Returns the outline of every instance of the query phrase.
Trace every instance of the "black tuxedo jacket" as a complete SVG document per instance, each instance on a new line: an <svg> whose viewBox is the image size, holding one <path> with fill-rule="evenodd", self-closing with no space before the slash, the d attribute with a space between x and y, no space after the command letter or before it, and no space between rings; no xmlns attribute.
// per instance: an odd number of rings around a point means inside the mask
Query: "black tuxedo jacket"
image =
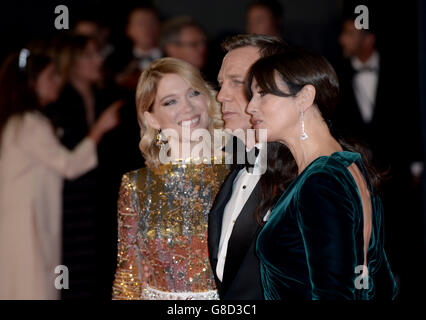
<svg viewBox="0 0 426 320"><path fill-rule="evenodd" d="M259 261L255 252L257 236L261 228L256 221L254 217L254 211L261 199L261 184L258 182L239 215L235 224L228 243L227 256L224 268L222 283L217 277L216 271L224 210L231 197L233 184L235 178L244 165L234 165L216 197L209 216L208 242L210 262L215 276L220 298L226 300L260 300L264 299L261 283Z"/></svg>
<svg viewBox="0 0 426 320"><path fill-rule="evenodd" d="M408 254L408 248L413 248L412 231L412 220L407 224L400 221L401 212L409 212L414 217L417 211L415 204L415 191L412 185L410 167L410 163L421 158L419 137L420 127L417 122L419 110L415 92L415 81L411 81L404 68L406 64L402 59L385 60L385 56L381 55L375 106L372 120L369 124L363 121L355 95L353 85L353 80L356 73L352 67L349 60L345 60L338 69L341 95L334 122L338 130L345 137L351 137L366 143L372 152L375 165L381 170L390 168L390 180L384 182L381 194L385 215L385 246L393 272L399 273L404 266L400 263L413 254Z"/></svg>
<svg viewBox="0 0 426 320"><path fill-rule="evenodd" d="M390 165L401 170L408 168L410 163L419 158L419 127L416 121L418 116L416 99L409 93L413 90L407 86L404 81L400 81L400 75L394 61L390 62L380 56L380 70L378 74L378 82L373 117L370 123L364 123L354 92L353 83L356 72L352 67L349 60L343 60L338 69L341 96L339 105L336 110L335 117L333 122L338 131L345 137L364 142L374 154L375 164L382 168L386 168ZM402 152L396 152L395 141L399 141L403 138L411 146Z"/></svg>
<svg viewBox="0 0 426 320"><path fill-rule="evenodd" d="M360 108L356 100L353 83L356 72L352 67L349 60L345 60L340 66L339 70L340 94L341 92L340 103L336 111L334 124L344 136L354 138L367 144L378 157L387 149L383 147L383 141L383 134L388 134L388 126L394 119L394 111L388 107L393 105L390 103L388 79L385 78L386 69L382 68L382 63L380 63L380 71L378 74L378 84L376 94L376 101L374 106L373 117L370 123L365 123L361 115ZM385 155L377 160L388 159Z"/></svg>

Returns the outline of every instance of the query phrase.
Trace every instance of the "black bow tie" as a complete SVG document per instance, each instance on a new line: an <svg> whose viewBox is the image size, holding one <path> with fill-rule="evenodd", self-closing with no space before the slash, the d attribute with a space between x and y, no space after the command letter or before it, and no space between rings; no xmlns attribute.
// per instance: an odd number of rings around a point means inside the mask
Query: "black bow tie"
<svg viewBox="0 0 426 320"><path fill-rule="evenodd" d="M254 169L254 165L257 157L259 153L259 149L257 147L253 147L249 152L246 152L245 157L245 166L246 170L248 173L252 173Z"/></svg>

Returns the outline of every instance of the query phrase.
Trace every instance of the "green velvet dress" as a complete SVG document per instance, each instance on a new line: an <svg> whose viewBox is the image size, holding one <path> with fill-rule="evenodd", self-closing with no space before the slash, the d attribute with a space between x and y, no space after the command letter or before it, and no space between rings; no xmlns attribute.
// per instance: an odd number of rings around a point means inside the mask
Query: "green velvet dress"
<svg viewBox="0 0 426 320"><path fill-rule="evenodd" d="M266 223L257 240L257 251L260 261L262 283L266 300L329 300L346 299L351 300L394 299L397 293L396 284L384 251L383 218L383 210L380 198L372 194L371 184L367 180L365 168L358 153L344 151L317 158L294 180L280 198L271 212ZM364 260L363 211L361 199L356 183L348 168L352 163L356 163L366 179L371 193L372 215L372 225L371 238L367 253L368 277L361 277Z"/></svg>

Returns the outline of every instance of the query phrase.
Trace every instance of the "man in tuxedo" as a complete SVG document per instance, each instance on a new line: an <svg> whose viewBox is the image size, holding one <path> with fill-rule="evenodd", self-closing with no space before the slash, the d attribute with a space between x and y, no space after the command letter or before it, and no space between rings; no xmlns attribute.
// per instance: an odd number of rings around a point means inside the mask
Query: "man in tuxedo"
<svg viewBox="0 0 426 320"><path fill-rule="evenodd" d="M387 51L380 51L377 45L377 31L374 27L367 30L359 30L355 27L354 19L349 18L344 21L339 40L345 58L338 70L341 96L334 124L340 134L347 138L353 138L364 143L370 149L373 162L381 171L389 169L390 180L385 182L381 195L383 200L385 216L385 245L391 266L397 278L404 273L405 262L417 254L411 249L418 240L412 239L411 234L415 233L413 221L419 219L418 215L420 202L417 195L416 178L421 174L420 131L418 110L415 91L415 82L406 65L406 61L398 56L399 61ZM409 212L411 218L401 219L401 214ZM410 264L409 270L414 270ZM402 79L409 79L413 81L406 81ZM407 270L407 274L413 273Z"/></svg>
<svg viewBox="0 0 426 320"><path fill-rule="evenodd" d="M263 299L259 265L259 261L255 253L257 236L261 228L254 216L254 212L261 200L261 191L260 174L255 174L256 168L256 162L253 171L247 169L245 165L239 165L234 162L230 172L216 198L209 215L209 229L208 236L209 256L218 287L220 298L228 300L236 299L259 300ZM244 92L244 83L248 72L251 65L262 57L283 52L286 46L284 42L278 38L264 35L239 35L226 40L221 46L226 52L218 77L220 89L217 98L222 105L222 110L225 127L233 131L251 129L250 115L245 112L248 102ZM255 151L254 143L240 140L234 137L230 143L238 144L243 143L248 153ZM234 150L242 150L240 148L234 146Z"/></svg>
<svg viewBox="0 0 426 320"><path fill-rule="evenodd" d="M376 44L377 38L375 29L357 30L353 19L348 19L344 21L339 40L345 58L338 69L341 95L340 104L337 109L335 123L339 131L345 136L355 138L367 144L371 149L375 164L382 169L390 165L403 171L402 166L407 170L418 158L418 154L414 153L419 149L419 127L417 122L418 114L416 96L406 94L414 89L412 85L396 79L409 75L400 69L393 58L389 61L385 55L381 55ZM394 151L395 140L405 137L412 143L413 148L403 153ZM401 112L400 106L406 107L406 112ZM417 172L414 165L412 172L414 176Z"/></svg>
<svg viewBox="0 0 426 320"><path fill-rule="evenodd" d="M188 16L178 16L180 17L175 17L169 20L163 25L160 40L160 46L166 56L176 58L190 63L200 70L203 70L207 61L207 36L201 25L194 19Z"/></svg>
<svg viewBox="0 0 426 320"><path fill-rule="evenodd" d="M130 47L123 45L123 49L117 51L107 59L106 64L107 68L107 76L113 78L118 86L126 90L130 90L133 96L141 72L148 68L151 63L164 55L159 47L159 40L161 25L159 14L154 6L147 4L143 4L136 7L132 8L128 15L125 32L127 37L130 42Z"/></svg>

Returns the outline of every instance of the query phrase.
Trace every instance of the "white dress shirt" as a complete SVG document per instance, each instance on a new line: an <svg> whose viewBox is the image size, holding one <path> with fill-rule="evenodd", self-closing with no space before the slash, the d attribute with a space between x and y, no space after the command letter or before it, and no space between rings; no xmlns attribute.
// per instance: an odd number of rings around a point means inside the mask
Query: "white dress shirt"
<svg viewBox="0 0 426 320"><path fill-rule="evenodd" d="M152 62L162 57L162 53L160 49L159 48L155 48L151 49L147 52L143 52L139 49L134 47L133 52L133 56L138 59L140 59L139 62L139 68L142 72L143 71L149 67Z"/></svg>
<svg viewBox="0 0 426 320"><path fill-rule="evenodd" d="M353 83L354 92L359 108L362 117L365 123L368 123L372 121L376 100L376 96L379 74L378 74L380 58L378 52L375 51L368 60L364 63L357 58L352 58L351 63L355 71L359 71L363 69L369 69L358 73L354 76Z"/></svg>
<svg viewBox="0 0 426 320"><path fill-rule="evenodd" d="M239 215L259 180L262 172L261 169L260 160L262 152L259 155L256 159L254 166L253 173L248 173L246 168L241 169L234 180L233 184L232 193L230 199L225 207L222 223L222 227L218 253L218 261L216 269L217 276L220 281L222 281L224 268L228 246L228 243L233 230L234 225ZM256 147L261 150L265 145L257 144Z"/></svg>
<svg viewBox="0 0 426 320"><path fill-rule="evenodd" d="M263 219L264 222L267 222L272 211L272 209L269 209L265 215Z"/></svg>
<svg viewBox="0 0 426 320"><path fill-rule="evenodd" d="M369 123L372 119L376 101L376 97L379 74L378 75L380 60L379 52L375 51L369 59L364 64L358 59L354 57L351 61L352 67L357 71L364 68L374 69L377 71L367 71L361 72L355 75L353 84L355 96L360 109L360 112L364 122ZM412 176L420 177L423 172L423 162L416 161L412 163L410 167Z"/></svg>

